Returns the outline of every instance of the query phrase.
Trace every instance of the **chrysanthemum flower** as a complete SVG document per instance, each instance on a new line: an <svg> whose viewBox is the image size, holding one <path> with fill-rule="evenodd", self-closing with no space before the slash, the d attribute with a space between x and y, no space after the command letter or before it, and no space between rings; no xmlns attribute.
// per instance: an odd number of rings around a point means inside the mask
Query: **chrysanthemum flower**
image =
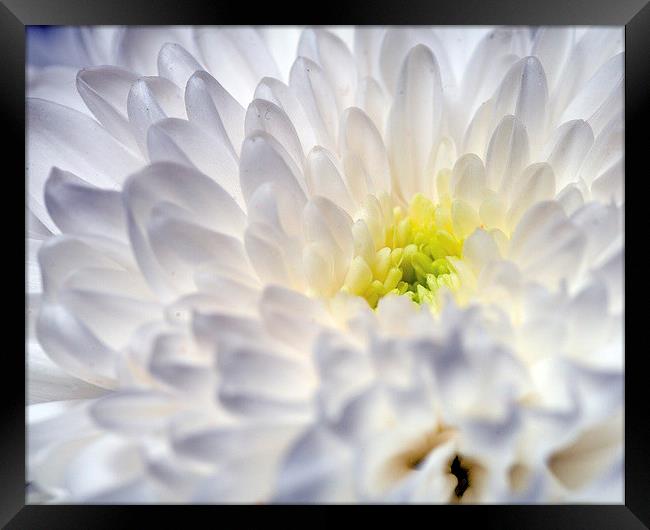
<svg viewBox="0 0 650 530"><path fill-rule="evenodd" d="M390 28L333 29L173 28L79 28L31 38L32 65L27 85L30 297L28 468L32 500L75 502L509 502L622 501L623 59L620 28Z"/></svg>

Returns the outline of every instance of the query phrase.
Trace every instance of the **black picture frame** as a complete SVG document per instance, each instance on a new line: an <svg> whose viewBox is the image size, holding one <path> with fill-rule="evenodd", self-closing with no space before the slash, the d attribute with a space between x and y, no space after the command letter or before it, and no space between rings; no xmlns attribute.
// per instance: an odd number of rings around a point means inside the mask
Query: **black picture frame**
<svg viewBox="0 0 650 530"><path fill-rule="evenodd" d="M626 175L632 175L637 167L642 174L627 180L625 231L645 228L640 190L649 167L643 163L647 148L650 87L650 5L647 0L449 0L443 3L403 0L396 2L331 1L302 10L288 9L285 13L275 4L260 6L244 2L201 2L195 0L0 0L0 37L3 73L0 83L0 102L5 132L5 155L3 196L8 199L2 211L6 219L4 235L19 248L25 248L25 239L15 221L26 213L18 198L25 191L19 176L24 173L25 95L25 27L29 25L182 24L279 24L309 22L320 24L533 25L625 25L625 63ZM647 311L627 312L625 342L625 505L443 506L396 507L374 506L291 507L291 517L305 515L312 524L331 524L336 516L348 515L351 510L363 510L363 517L379 515L386 522L399 516L401 524L419 516L426 525L452 524L458 527L537 529L632 529L650 527L650 436L644 364L646 348L634 348L633 331L643 333L643 326L628 325L628 319L647 315ZM206 521L211 525L225 524L213 511L219 508L238 518L238 526L248 526L242 506L191 506L185 507L147 506L25 505L25 388L24 383L25 361L20 348L5 346L3 365L2 434L0 438L0 523L10 529L115 528L160 524L176 527ZM20 278L26 274L17 253L6 251L5 313L18 318L13 301L19 300ZM247 507L246 514L263 518L254 528L266 523L272 515L281 515L286 525L287 507ZM626 250L625 277L640 278L631 285L648 285L632 268L631 251ZM633 237L632 241L641 241L640 252L647 248L646 240ZM4 324L7 332L25 327ZM408 514L394 511L412 509Z"/></svg>

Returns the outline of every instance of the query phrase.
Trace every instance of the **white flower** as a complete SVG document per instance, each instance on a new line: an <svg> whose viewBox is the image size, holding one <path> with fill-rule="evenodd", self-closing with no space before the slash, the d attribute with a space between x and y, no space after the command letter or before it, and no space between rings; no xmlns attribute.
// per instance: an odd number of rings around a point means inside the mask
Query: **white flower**
<svg viewBox="0 0 650 530"><path fill-rule="evenodd" d="M623 274L622 30L613 28L380 28L171 28L80 28L30 40L33 55L59 64L31 67L28 75L29 301L29 475L32 501L77 502L622 502Z"/></svg>

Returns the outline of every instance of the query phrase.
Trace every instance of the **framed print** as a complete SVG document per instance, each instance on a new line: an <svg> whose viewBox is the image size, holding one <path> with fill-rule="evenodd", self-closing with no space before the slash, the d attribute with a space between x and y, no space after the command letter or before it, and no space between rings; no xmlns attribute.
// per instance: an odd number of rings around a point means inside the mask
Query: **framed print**
<svg viewBox="0 0 650 530"><path fill-rule="evenodd" d="M644 278L628 271L627 232L646 225L628 216L644 211L637 173L647 114L649 8L640 0L614 6L586 1L569 3L462 2L444 10L408 2L398 14L351 3L335 18L301 21L279 16L249 20L222 5L211 11L192 1L186 5L95 2L8 2L0 9L7 60L3 103L12 141L25 144L8 150L25 182L22 215L25 289L24 359L13 354L14 374L25 374L24 392L10 391L6 404L4 519L8 528L130 527L162 510L167 525L184 524L168 505L258 513L323 511L413 509L422 516L498 528L641 528L650 523L648 445L643 355L626 334L626 278Z"/></svg>

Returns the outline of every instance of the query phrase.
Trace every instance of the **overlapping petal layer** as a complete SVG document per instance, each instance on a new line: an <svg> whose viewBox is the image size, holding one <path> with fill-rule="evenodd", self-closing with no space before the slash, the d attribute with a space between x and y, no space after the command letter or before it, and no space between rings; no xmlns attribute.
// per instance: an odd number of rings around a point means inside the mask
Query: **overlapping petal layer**
<svg viewBox="0 0 650 530"><path fill-rule="evenodd" d="M75 56L53 47L50 66L31 68L27 88L29 358L29 473L33 500L76 502L511 502L622 501L623 272L622 30L613 28L198 28L168 28L83 28L56 35L61 47L75 42Z"/></svg>

